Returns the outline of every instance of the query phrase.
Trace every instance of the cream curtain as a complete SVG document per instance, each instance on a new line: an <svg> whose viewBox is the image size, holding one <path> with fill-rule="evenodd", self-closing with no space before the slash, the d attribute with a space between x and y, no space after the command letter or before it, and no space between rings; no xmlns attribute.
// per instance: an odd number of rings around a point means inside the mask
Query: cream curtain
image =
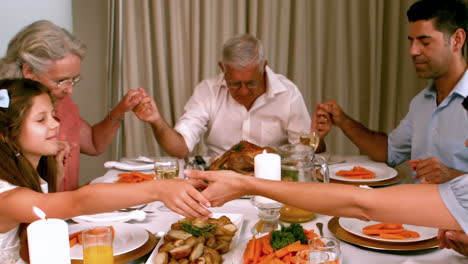
<svg viewBox="0 0 468 264"><path fill-rule="evenodd" d="M161 113L172 126L183 113L183 107L198 82L219 72L217 64L223 42L235 34L246 33L254 35L263 41L269 64L276 72L283 74L296 83L301 90L311 115L317 103L327 100L336 100L348 114L372 129L390 132L405 115L412 97L421 90L425 83L417 79L407 52L408 48L406 11L413 1L407 0L250 0L123 0L121 9L122 29L122 60L114 59L114 63L122 67L122 92L142 86L153 95ZM123 156L158 155L162 153L152 134L151 127L128 114L124 125L121 148ZM354 154L359 152L336 127L326 139L331 153Z"/></svg>

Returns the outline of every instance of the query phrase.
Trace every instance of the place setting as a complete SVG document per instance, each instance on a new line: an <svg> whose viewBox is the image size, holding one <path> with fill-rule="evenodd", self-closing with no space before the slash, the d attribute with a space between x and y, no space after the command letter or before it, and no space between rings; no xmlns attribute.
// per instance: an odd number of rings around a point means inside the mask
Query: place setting
<svg viewBox="0 0 468 264"><path fill-rule="evenodd" d="M437 248L440 242L437 238L438 229L426 227L410 225L403 225L396 223L382 223L374 221L364 221L353 218L333 217L328 223L328 228L330 232L338 238L346 242L359 246L371 249L390 251L413 251Z"/></svg>
<svg viewBox="0 0 468 264"><path fill-rule="evenodd" d="M329 166L330 172L330 182L337 183L341 183L359 185L365 185L373 187L384 186L394 184L402 181L401 176L396 169L390 167L383 163L379 163L370 161L365 161L361 162L348 162L331 165Z"/></svg>
<svg viewBox="0 0 468 264"><path fill-rule="evenodd" d="M155 247L157 240L155 236L140 226L126 223L106 222L100 222L98 223L82 223L69 226L70 256L72 264L82 264L84 259L98 261L92 263L107 263L105 259L106 255L114 260L114 264L126 263L139 258L149 253ZM106 246L109 250L109 254L104 254ZM87 247L99 247L99 249L92 249Z"/></svg>

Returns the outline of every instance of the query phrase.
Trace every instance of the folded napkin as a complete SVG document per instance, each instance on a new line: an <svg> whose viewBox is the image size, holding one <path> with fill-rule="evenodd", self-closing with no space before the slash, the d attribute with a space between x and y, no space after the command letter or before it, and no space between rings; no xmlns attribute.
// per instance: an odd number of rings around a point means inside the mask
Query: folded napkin
<svg viewBox="0 0 468 264"><path fill-rule="evenodd" d="M154 170L154 164L138 164L122 162L114 161L109 161L104 163L104 167L108 169L114 168L116 169L130 171L139 171L150 170Z"/></svg>
<svg viewBox="0 0 468 264"><path fill-rule="evenodd" d="M78 223L89 222L126 222L132 220L142 221L146 218L146 214L144 211L138 210L133 210L135 211L127 212L115 212L105 213L90 215L85 215L74 217L73 216L72 220Z"/></svg>

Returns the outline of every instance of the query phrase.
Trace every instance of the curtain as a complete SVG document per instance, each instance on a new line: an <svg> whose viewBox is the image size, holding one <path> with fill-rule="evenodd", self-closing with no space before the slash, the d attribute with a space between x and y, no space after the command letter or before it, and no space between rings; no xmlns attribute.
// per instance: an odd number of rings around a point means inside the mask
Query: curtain
<svg viewBox="0 0 468 264"><path fill-rule="evenodd" d="M122 92L139 87L146 89L154 98L162 115L170 125L174 125L183 112L183 108L198 82L219 73L217 63L220 59L223 42L236 34L247 33L257 36L263 42L269 65L273 70L286 76L299 86L311 115L317 103L329 100L336 100L347 114L372 129L388 133L397 126L408 110L410 100L424 87L426 81L418 80L408 54L408 26L406 11L413 1L407 0L390 1L382 0L233 0L141 0L122 2L122 60L116 59L112 62L121 66ZM140 121L132 115L127 115L122 132L122 156L155 155L163 154L153 136L150 126ZM326 139L331 154L358 154L358 149L335 127ZM203 142L192 154L203 152Z"/></svg>

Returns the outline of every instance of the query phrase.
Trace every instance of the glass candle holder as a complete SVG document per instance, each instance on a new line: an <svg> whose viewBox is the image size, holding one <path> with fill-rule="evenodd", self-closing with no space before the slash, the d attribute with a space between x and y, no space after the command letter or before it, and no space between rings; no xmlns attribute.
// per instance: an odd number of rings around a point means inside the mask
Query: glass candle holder
<svg viewBox="0 0 468 264"><path fill-rule="evenodd" d="M278 202L259 196L254 196L250 198L252 204L257 210L259 218L259 221L252 227L251 232L254 235L266 233L276 230L280 228L278 221L280 208L284 205Z"/></svg>

